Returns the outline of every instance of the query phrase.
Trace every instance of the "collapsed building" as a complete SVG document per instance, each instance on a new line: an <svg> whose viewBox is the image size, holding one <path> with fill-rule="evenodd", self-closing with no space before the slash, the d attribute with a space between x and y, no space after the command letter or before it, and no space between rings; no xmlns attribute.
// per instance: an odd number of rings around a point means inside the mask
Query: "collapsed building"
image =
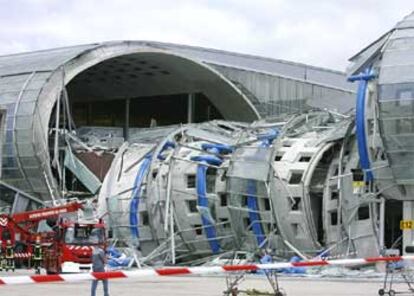
<svg viewBox="0 0 414 296"><path fill-rule="evenodd" d="M165 260L171 262L215 254L226 251L237 250L255 251L265 247L274 249L282 257L296 252L315 253L326 247L330 248L332 254L358 254L367 256L379 253L377 236L378 228L378 208L359 203L357 195L353 194L351 170L358 165L358 157L353 139L354 120L352 116L344 116L324 111L310 111L303 114L257 121L252 124L224 121L215 121L194 125L188 125L164 130L165 134L150 129L141 134L141 139L120 149L98 195L102 214L107 213L117 242L129 246L139 246L144 261ZM340 171L348 176L340 179Z"/></svg>
<svg viewBox="0 0 414 296"><path fill-rule="evenodd" d="M235 249L251 251L266 247L274 249L283 257L294 253L313 254L325 248L334 255L376 256L384 246L389 247L401 234L398 223L402 209L393 194L396 188L388 178L389 172L386 150L380 142L383 133L374 119L370 107L362 111L365 126L373 127L365 138L361 138L361 109L355 103L355 86L347 81L344 73L295 63L196 47L143 41L124 41L69 47L0 57L0 95L2 142L1 206L8 206L13 213L69 198L97 198L101 215L107 220L114 243L140 252L141 260L148 263L159 261L175 262L208 256ZM353 187L353 171L362 169L367 183L357 193ZM365 167L367 156L361 152L361 144L366 141L371 167ZM353 71L359 74L365 62Z"/></svg>

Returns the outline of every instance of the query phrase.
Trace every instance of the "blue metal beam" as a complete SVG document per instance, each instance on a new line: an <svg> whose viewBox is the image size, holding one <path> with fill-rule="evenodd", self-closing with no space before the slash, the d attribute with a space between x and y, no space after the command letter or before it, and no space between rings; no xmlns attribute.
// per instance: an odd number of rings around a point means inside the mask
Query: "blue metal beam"
<svg viewBox="0 0 414 296"><path fill-rule="evenodd" d="M358 151L360 159L360 164L365 173L366 179L369 182L373 180L367 144L367 138L365 124L365 111L366 93L369 79L370 80L376 77L369 68L365 72L358 75L355 75L348 78L348 81L352 82L359 81L357 96L356 107L356 132L358 148Z"/></svg>
<svg viewBox="0 0 414 296"><path fill-rule="evenodd" d="M152 157L152 153L148 153L143 160L138 170L135 180L130 205L130 230L133 238L138 240L139 236L139 227L138 229L139 221L138 211L139 209L139 203L141 196L141 190L144 180L147 175L151 162Z"/></svg>

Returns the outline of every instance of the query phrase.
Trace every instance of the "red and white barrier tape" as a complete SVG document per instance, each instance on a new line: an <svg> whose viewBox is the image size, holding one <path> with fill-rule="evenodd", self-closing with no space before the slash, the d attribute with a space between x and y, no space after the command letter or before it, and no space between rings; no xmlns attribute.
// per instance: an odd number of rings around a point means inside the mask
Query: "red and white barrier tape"
<svg viewBox="0 0 414 296"><path fill-rule="evenodd" d="M96 272L81 274L38 275L28 276L18 276L0 277L0 285L32 284L37 283L62 282L75 282L91 280L113 279L120 278L134 278L159 276L192 275L218 274L230 272L251 271L288 268L297 267L335 266L344 266L363 265L380 262L395 262L403 260L414 260L414 256L398 256L394 257L379 257L355 259L326 260L312 261L307 261L292 263L253 264L245 265L235 265L200 267L181 267L171 268L149 269L142 269L129 271Z"/></svg>

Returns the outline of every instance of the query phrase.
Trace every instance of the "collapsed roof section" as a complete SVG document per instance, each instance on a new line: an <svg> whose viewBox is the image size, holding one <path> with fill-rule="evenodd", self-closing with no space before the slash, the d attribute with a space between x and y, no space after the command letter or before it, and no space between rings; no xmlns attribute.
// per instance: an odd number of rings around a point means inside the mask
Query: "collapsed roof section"
<svg viewBox="0 0 414 296"><path fill-rule="evenodd" d="M132 144L124 144L117 154L103 183L99 195L100 213L107 213L108 222L118 246L141 251L142 261L151 262L162 260L170 262L193 259L236 249L252 251L265 247L276 249L282 257L292 252L291 246L304 253L311 254L323 248L332 248L331 254L355 252L372 256L377 254L378 244L375 234L377 219L375 207L360 219L354 217L361 205L364 211L369 205L359 203L358 196L353 194L351 169L357 167L358 159L353 140L348 139L353 135L353 119L328 112L314 111L286 118L262 120L249 124L237 122L216 121L179 127L149 134ZM353 232L358 229L358 238ZM338 185L339 177L343 185Z"/></svg>

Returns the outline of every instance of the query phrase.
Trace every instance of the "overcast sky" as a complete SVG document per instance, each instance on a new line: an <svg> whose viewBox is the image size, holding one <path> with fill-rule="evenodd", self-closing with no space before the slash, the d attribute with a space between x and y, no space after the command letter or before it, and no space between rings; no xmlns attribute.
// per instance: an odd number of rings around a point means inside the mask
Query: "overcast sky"
<svg viewBox="0 0 414 296"><path fill-rule="evenodd" d="M341 70L346 67L348 58L369 43L394 26L397 22L414 9L414 0L171 0L0 0L0 55L5 54L101 41L116 40L153 40L215 48L300 62Z"/></svg>

